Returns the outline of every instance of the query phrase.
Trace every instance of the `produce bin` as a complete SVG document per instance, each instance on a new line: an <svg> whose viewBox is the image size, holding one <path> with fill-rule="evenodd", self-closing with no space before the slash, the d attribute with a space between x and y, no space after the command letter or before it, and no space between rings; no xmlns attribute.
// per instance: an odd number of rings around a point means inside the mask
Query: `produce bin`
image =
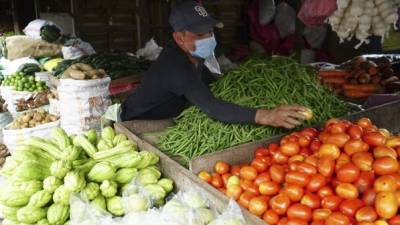
<svg viewBox="0 0 400 225"><path fill-rule="evenodd" d="M197 188L204 196L210 203L211 208L220 212L221 212L227 208L230 199L221 196L219 192L211 186L205 183L201 180L194 174L170 158L152 145L145 141L141 139L133 133L126 127L133 123L131 122L127 122L123 123L118 123L114 125L114 127L117 133L124 133L130 139L137 142L139 149L148 151L156 153L160 158L159 167L164 177L171 178L174 182L174 192L183 191L188 191L193 188ZM265 225L265 223L261 221L257 221L255 216L251 214L246 210L242 209L243 215L246 220L247 224L261 225ZM150 124L147 128L151 131L151 128L158 128L154 124ZM166 125L169 123L166 121L157 121L162 125Z"/></svg>
<svg viewBox="0 0 400 225"><path fill-rule="evenodd" d="M161 167L164 175L174 180L178 190L186 190L189 188L197 186L200 190L204 190L203 192L217 210L223 209L229 203L229 198L224 195L212 186L204 182L197 178L196 174L202 170L208 171L212 171L216 162L222 160L230 164L249 163L253 158L254 152L257 147L266 145L280 140L282 136L271 137L254 142L237 146L218 152L199 157L191 161L190 166L191 172L164 154L158 149L148 142L155 143L158 139L159 135L154 131L159 131L173 124L172 120L159 120L157 121L132 121L116 124L115 127L117 131L125 133L128 137L137 142L140 148L157 153L160 157ZM400 133L400 101L395 102L376 107L344 117L345 119L356 120L362 117L368 117L379 127L385 128L394 133ZM242 208L243 214L249 224L266 225L259 217L253 215L246 209ZM146 135L146 132L150 132L154 135Z"/></svg>

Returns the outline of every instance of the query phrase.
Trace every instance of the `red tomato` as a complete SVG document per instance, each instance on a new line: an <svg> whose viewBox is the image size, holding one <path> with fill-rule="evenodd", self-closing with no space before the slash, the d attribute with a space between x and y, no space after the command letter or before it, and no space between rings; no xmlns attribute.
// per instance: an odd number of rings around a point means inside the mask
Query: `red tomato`
<svg viewBox="0 0 400 225"><path fill-rule="evenodd" d="M353 125L348 128L347 132L353 140L354 139L361 139L362 135L363 135L363 131L362 127L361 127L357 125Z"/></svg>
<svg viewBox="0 0 400 225"><path fill-rule="evenodd" d="M367 152L359 152L352 155L352 162L362 171L368 171L372 170L372 165L374 161L374 159L371 153Z"/></svg>
<svg viewBox="0 0 400 225"><path fill-rule="evenodd" d="M317 193L320 198L323 198L327 196L334 195L333 189L329 186L323 186L325 187L321 187L318 191L318 193Z"/></svg>
<svg viewBox="0 0 400 225"><path fill-rule="evenodd" d="M241 167L237 165L233 165L235 166L231 166L231 168L230 173L235 176L239 176L238 177L240 176L240 171Z"/></svg>
<svg viewBox="0 0 400 225"><path fill-rule="evenodd" d="M279 145L275 143L272 143L268 145L268 150L270 153L274 153L275 152L279 149Z"/></svg>
<svg viewBox="0 0 400 225"><path fill-rule="evenodd" d="M393 176L397 182L397 189L400 189L400 172L395 173L390 175Z"/></svg>
<svg viewBox="0 0 400 225"><path fill-rule="evenodd" d="M272 210L279 215L284 215L287 211L287 210L290 205L290 199L286 195L282 193L275 196L270 199L269 204Z"/></svg>
<svg viewBox="0 0 400 225"><path fill-rule="evenodd" d="M397 215L393 217L388 221L389 223L389 225L400 225L400 215Z"/></svg>
<svg viewBox="0 0 400 225"><path fill-rule="evenodd" d="M397 183L396 178L390 175L384 175L382 176L381 176L374 181L374 191L378 193L378 192L382 192L386 191L387 192L395 192L397 188Z"/></svg>
<svg viewBox="0 0 400 225"><path fill-rule="evenodd" d="M386 141L385 135L384 137L380 132L370 132L365 134L364 134L362 138L365 143L366 143L370 146L375 147L385 145Z"/></svg>
<svg viewBox="0 0 400 225"><path fill-rule="evenodd" d="M360 174L360 176L356 182L354 183L357 188L358 189L360 193L362 193L366 190L372 187L373 184L375 179L375 174L371 171L362 171Z"/></svg>
<svg viewBox="0 0 400 225"><path fill-rule="evenodd" d="M305 135L301 136L300 135L298 142L299 146L302 147L308 147L311 143L311 137L307 136L303 136Z"/></svg>
<svg viewBox="0 0 400 225"><path fill-rule="evenodd" d="M297 171L290 171L286 174L285 179L285 180L287 183L299 185L299 186L303 187L307 186L310 180L310 178L306 173Z"/></svg>
<svg viewBox="0 0 400 225"><path fill-rule="evenodd" d="M358 190L353 184L347 183L341 183L337 185L336 190L336 194L340 197L344 199L355 199L357 198L359 194Z"/></svg>
<svg viewBox="0 0 400 225"><path fill-rule="evenodd" d="M273 164L269 169L269 173L271 177L271 181L272 180L278 183L282 183L284 181L285 177L285 172L283 167L279 165L275 164Z"/></svg>
<svg viewBox="0 0 400 225"><path fill-rule="evenodd" d="M309 164L315 167L319 166L318 165L318 163L319 157L318 159L317 154L313 153L315 154L309 156L305 158L304 162Z"/></svg>
<svg viewBox="0 0 400 225"><path fill-rule="evenodd" d="M357 139L351 139L353 140L349 140L344 146L344 152L350 156L358 152L361 152L368 151L369 147L368 144L367 144L361 140Z"/></svg>
<svg viewBox="0 0 400 225"><path fill-rule="evenodd" d="M289 139L288 139L290 144L290 142L294 143L297 143L299 138L297 135L290 135Z"/></svg>
<svg viewBox="0 0 400 225"><path fill-rule="evenodd" d="M268 149L264 147L258 147L255 152L254 155L255 157L259 156L263 157L264 156L268 156L269 154Z"/></svg>
<svg viewBox="0 0 400 225"><path fill-rule="evenodd" d="M363 118L362 118L357 121L357 125L363 128L367 128L372 126L373 125L370 119L365 117Z"/></svg>
<svg viewBox="0 0 400 225"><path fill-rule="evenodd" d="M270 225L274 225L278 223L279 221L279 215L272 210L267 210L263 216L263 221Z"/></svg>
<svg viewBox="0 0 400 225"><path fill-rule="evenodd" d="M344 165L351 162L351 158L346 153L342 152L337 160L336 159L336 164L335 169L338 170Z"/></svg>
<svg viewBox="0 0 400 225"><path fill-rule="evenodd" d="M239 198L243 192L242 188L237 184L233 184L235 185L231 185L227 188L226 193L227 196L234 199L234 200L238 200Z"/></svg>
<svg viewBox="0 0 400 225"><path fill-rule="evenodd" d="M399 168L399 164L397 160L387 156L375 160L373 163L372 167L375 173L379 175L385 175L394 173L398 172Z"/></svg>
<svg viewBox="0 0 400 225"><path fill-rule="evenodd" d="M221 175L222 175L229 172L230 166L226 162L220 161L216 163L214 168L215 172Z"/></svg>
<svg viewBox="0 0 400 225"><path fill-rule="evenodd" d="M297 171L302 172L308 175L312 175L317 174L317 170L316 167L308 163L304 162L298 162L296 168Z"/></svg>
<svg viewBox="0 0 400 225"><path fill-rule="evenodd" d="M344 165L336 172L336 178L341 182L351 183L357 181L355 180L359 179L360 173L360 169L352 163L348 163Z"/></svg>
<svg viewBox="0 0 400 225"><path fill-rule="evenodd" d="M321 147L322 143L320 140L316 139L315 139L311 141L310 147L311 151L315 152L319 151L320 147Z"/></svg>
<svg viewBox="0 0 400 225"><path fill-rule="evenodd" d="M272 180L271 179L270 176L268 172L264 172L264 173L259 174L256 179L255 179L253 183L257 186L258 186L262 183L268 181Z"/></svg>
<svg viewBox="0 0 400 225"><path fill-rule="evenodd" d="M356 212L356 216L355 217L357 222L374 222L378 217L378 216L374 208L369 206L366 206L361 208Z"/></svg>
<svg viewBox="0 0 400 225"><path fill-rule="evenodd" d="M327 137L325 142L323 143L328 144L332 144L340 148L344 147L346 143L346 142L350 140L350 136L348 134L344 133L335 133L337 134L333 134Z"/></svg>
<svg viewBox="0 0 400 225"><path fill-rule="evenodd" d="M211 174L205 171L201 171L198 175L199 178L208 183L211 183L212 179L212 178Z"/></svg>
<svg viewBox="0 0 400 225"><path fill-rule="evenodd" d="M287 225L308 225L307 221L301 219L295 218L291 219L289 219Z"/></svg>
<svg viewBox="0 0 400 225"><path fill-rule="evenodd" d="M328 157L332 159L336 159L339 158L340 154L340 150L338 146L331 144L323 144L319 150L318 153L319 157Z"/></svg>
<svg viewBox="0 0 400 225"><path fill-rule="evenodd" d="M312 209L315 209L320 207L320 202L321 202L320 198L316 195L311 193L306 193L301 200L301 202L300 203L309 207Z"/></svg>
<svg viewBox="0 0 400 225"><path fill-rule="evenodd" d="M326 177L331 177L333 174L335 167L335 160L329 157L321 157L318 162L318 172L321 174Z"/></svg>
<svg viewBox="0 0 400 225"><path fill-rule="evenodd" d="M252 161L251 166L252 167L256 169L258 173L261 173L267 170L268 166L268 164L263 161L262 158L258 157L257 157Z"/></svg>
<svg viewBox="0 0 400 225"><path fill-rule="evenodd" d="M280 146L280 151L287 156L292 156L298 154L300 150L300 147L298 143L296 142L289 142Z"/></svg>
<svg viewBox="0 0 400 225"><path fill-rule="evenodd" d="M304 194L304 190L301 186L294 184L285 184L285 186L283 189L284 193L288 196L291 202L299 202L302 198Z"/></svg>
<svg viewBox="0 0 400 225"><path fill-rule="evenodd" d="M318 138L319 138L320 141L322 141L322 143L326 143L327 138L331 135L328 131L324 131L320 133Z"/></svg>
<svg viewBox="0 0 400 225"><path fill-rule="evenodd" d="M315 209L313 212L312 220L316 221L321 220L326 220L332 212L331 210L327 209Z"/></svg>
<svg viewBox="0 0 400 225"><path fill-rule="evenodd" d="M232 175L229 173L225 173L227 174L224 174L221 176L223 181L224 186L227 186L228 182L228 180Z"/></svg>
<svg viewBox="0 0 400 225"><path fill-rule="evenodd" d="M364 204L362 200L358 199L354 199L352 200L346 200L342 201L342 202L339 207L340 212L341 212L347 216L352 217L356 214L357 210L364 206Z"/></svg>
<svg viewBox="0 0 400 225"><path fill-rule="evenodd" d="M340 122L341 120L336 118L333 118L329 119L327 122L326 120L325 127L326 128L332 125Z"/></svg>
<svg viewBox="0 0 400 225"><path fill-rule="evenodd" d="M263 215L266 210L267 210L268 206L267 202L261 197L256 197L252 199L251 198L249 205L249 210L251 213L256 215L259 216Z"/></svg>
<svg viewBox="0 0 400 225"><path fill-rule="evenodd" d="M251 182L252 181L246 180L241 180L240 183L240 185L244 191L247 191L255 195L259 195L258 187Z"/></svg>
<svg viewBox="0 0 400 225"><path fill-rule="evenodd" d="M278 151L272 155L272 161L275 163L282 164L286 164L288 161L288 156L284 154L280 151Z"/></svg>
<svg viewBox="0 0 400 225"><path fill-rule="evenodd" d="M250 166L245 166L240 169L240 177L247 180L251 180L251 181L257 178L258 173L256 169Z"/></svg>
<svg viewBox="0 0 400 225"><path fill-rule="evenodd" d="M304 161L305 157L302 155L295 155L293 156L288 159L288 163L289 165L293 163L302 162Z"/></svg>
<svg viewBox="0 0 400 225"><path fill-rule="evenodd" d="M317 137L318 133L318 131L314 128L304 128L300 133L305 136L309 136L307 137L313 138Z"/></svg>
<svg viewBox="0 0 400 225"><path fill-rule="evenodd" d="M397 214L399 206L395 193L391 192L380 192L378 193L377 193L374 206L377 213L379 217L386 219L389 219Z"/></svg>
<svg viewBox="0 0 400 225"><path fill-rule="evenodd" d="M249 207L250 200L256 197L257 196L252 193L247 191L246 191L240 195L238 202L242 207L247 208Z"/></svg>
<svg viewBox="0 0 400 225"><path fill-rule="evenodd" d="M331 134L340 134L345 132L347 128L345 124L340 122L335 124L334 124L329 127L329 130Z"/></svg>
<svg viewBox="0 0 400 225"><path fill-rule="evenodd" d="M288 208L287 215L289 219L295 219L293 218L300 219L307 221L310 221L312 217L312 210L308 206L297 203L292 205Z"/></svg>
<svg viewBox="0 0 400 225"><path fill-rule="evenodd" d="M366 190L363 194L362 199L366 206L373 206L375 202L376 197L376 193L373 189L370 189Z"/></svg>
<svg viewBox="0 0 400 225"><path fill-rule="evenodd" d="M316 220L312 221L313 222L309 225L325 225L325 221L321 220Z"/></svg>
<svg viewBox="0 0 400 225"><path fill-rule="evenodd" d="M314 174L316 175L312 175L308 184L306 188L308 191L312 192L316 192L326 185L327 183L326 177L320 174Z"/></svg>
<svg viewBox="0 0 400 225"><path fill-rule="evenodd" d="M373 150L373 154L375 158L381 158L386 156L391 157L395 159L397 159L398 156L396 150L393 149L393 148L385 146L378 146Z"/></svg>
<svg viewBox="0 0 400 225"><path fill-rule="evenodd" d="M381 133L382 135L384 134L379 131L377 126L374 125L370 127L364 129L364 133L377 132Z"/></svg>
<svg viewBox="0 0 400 225"><path fill-rule="evenodd" d="M268 195L271 196L276 194L279 193L280 187L281 186L277 183L273 181L268 181L261 183L259 186L259 190L260 194L264 195Z"/></svg>
<svg viewBox="0 0 400 225"><path fill-rule="evenodd" d="M338 210L340 205L343 200L343 199L338 196L334 195L329 195L331 196L327 196L323 198L322 197L321 205L323 208L333 210L331 211L336 211Z"/></svg>
<svg viewBox="0 0 400 225"><path fill-rule="evenodd" d="M328 217L326 221L326 225L349 225L350 223L350 221L348 217L342 213L338 212L334 212Z"/></svg>
<svg viewBox="0 0 400 225"><path fill-rule="evenodd" d="M211 184L216 188L222 188L223 186L223 181L220 175L216 173L213 173L212 176Z"/></svg>
<svg viewBox="0 0 400 225"><path fill-rule="evenodd" d="M284 217L280 218L280 219L277 225L288 225L288 218L287 217Z"/></svg>
<svg viewBox="0 0 400 225"><path fill-rule="evenodd" d="M306 157L312 154L313 153L309 148L303 147L300 149L300 153L299 154L305 158Z"/></svg>

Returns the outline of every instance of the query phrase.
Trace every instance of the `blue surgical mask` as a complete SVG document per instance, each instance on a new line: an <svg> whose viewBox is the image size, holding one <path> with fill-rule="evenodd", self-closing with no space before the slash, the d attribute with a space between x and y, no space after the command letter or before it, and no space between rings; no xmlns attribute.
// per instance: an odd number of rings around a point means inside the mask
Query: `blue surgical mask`
<svg viewBox="0 0 400 225"><path fill-rule="evenodd" d="M215 38L213 34L211 37L199 40L196 40L195 43L196 50L190 52L192 56L198 57L204 59L211 57L214 53L217 43Z"/></svg>

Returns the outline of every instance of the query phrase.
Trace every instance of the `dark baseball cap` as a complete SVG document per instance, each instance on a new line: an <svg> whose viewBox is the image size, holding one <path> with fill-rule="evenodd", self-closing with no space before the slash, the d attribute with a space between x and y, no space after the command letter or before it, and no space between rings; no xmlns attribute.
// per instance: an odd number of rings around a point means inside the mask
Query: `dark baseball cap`
<svg viewBox="0 0 400 225"><path fill-rule="evenodd" d="M169 18L169 22L172 27L175 31L187 31L192 32L196 34L202 34L210 32L214 27L222 28L223 24L217 20L210 16L204 7L194 1L186 1L181 3L180 3L173 7Z"/></svg>

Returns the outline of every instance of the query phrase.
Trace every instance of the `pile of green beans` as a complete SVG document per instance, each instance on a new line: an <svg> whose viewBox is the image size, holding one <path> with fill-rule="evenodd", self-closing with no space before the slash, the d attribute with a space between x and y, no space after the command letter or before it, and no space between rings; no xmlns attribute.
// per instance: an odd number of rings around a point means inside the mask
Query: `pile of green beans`
<svg viewBox="0 0 400 225"><path fill-rule="evenodd" d="M211 85L211 90L217 98L243 106L270 109L282 104L299 104L310 108L314 114L314 118L303 126L310 126L334 117L342 117L351 111L351 107L339 99L323 86L318 83L315 73L306 66L298 63L288 57L273 57L269 59L251 59L236 69L229 72L216 82ZM187 165L190 160L202 155L214 152L233 146L284 133L288 130L266 126L235 124L227 124L214 120L201 111L198 107L192 106L184 111L176 120L176 125L169 128L158 144L161 149L171 156L180 158L182 164Z"/></svg>

